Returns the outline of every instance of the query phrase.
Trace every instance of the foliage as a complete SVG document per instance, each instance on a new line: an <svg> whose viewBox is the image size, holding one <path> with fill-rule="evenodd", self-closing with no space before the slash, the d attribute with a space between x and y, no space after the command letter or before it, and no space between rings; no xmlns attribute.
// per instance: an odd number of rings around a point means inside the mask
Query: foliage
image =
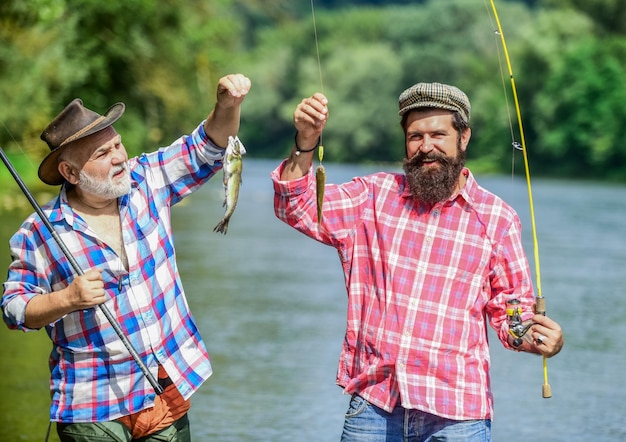
<svg viewBox="0 0 626 442"><path fill-rule="evenodd" d="M43 128L72 98L81 97L89 107L102 113L117 100L127 103L125 116L116 125L131 154L156 148L194 127L212 107L217 79L228 72L243 72L253 80L253 90L244 103L241 134L252 156L279 157L287 153L293 139L292 113L298 101L318 90L329 96L331 115L324 137L328 161L397 161L403 154L396 99L401 91L419 80L453 83L467 92L472 102L472 139L468 153L472 166L484 171L505 172L511 167L511 139L519 140L508 76L502 57L502 48L487 3L476 0L375 1L355 0L315 1L315 16L309 2L245 0L188 1L116 0L105 2L94 0L6 0L0 4L0 91L4 103L0 110L0 146L11 152L26 151L35 165L48 149L38 138ZM625 179L623 133L626 67L624 13L620 0L502 0L498 6L513 66L533 171L537 174Z"/></svg>
<svg viewBox="0 0 626 442"><path fill-rule="evenodd" d="M626 176L626 147L623 142L626 137L626 107L626 79L624 75L625 64L617 57L618 52L622 54L621 60L625 60L626 46L623 42L586 40L564 53L557 67L546 80L544 91L538 98L536 125L542 136L538 145L546 161L542 169L556 170L559 175L583 177L599 177L622 179Z"/></svg>
<svg viewBox="0 0 626 442"><path fill-rule="evenodd" d="M626 9L623 0L543 0L546 6L563 10L569 9L578 11L591 18L595 25L595 31L599 36L618 35L624 36L626 33Z"/></svg>
<svg viewBox="0 0 626 442"><path fill-rule="evenodd" d="M397 98L402 90L419 81L433 81L453 83L466 90L471 97L482 94L485 89L495 90L500 98L503 92L492 85L497 84L497 57L488 18L484 10L466 1L438 0L419 7L360 8L316 12L317 43L311 18L265 30L257 45L237 62L251 73L254 87L263 91L251 94L246 103L246 122L241 129L246 139L254 139L264 157L284 155L291 146L293 131L291 121L294 107L304 97L322 90L329 99L331 114L325 133L328 159L335 161L395 161L400 159L404 152L397 108ZM483 150L479 129L471 149L479 158ZM475 117L479 128L484 126L486 136L488 127L478 105ZM492 129L500 139L508 133L506 127L501 125ZM491 159L496 162L509 157L506 149ZM519 15L525 11L516 5L507 9ZM320 59L318 64L316 51L316 42L319 46Z"/></svg>
<svg viewBox="0 0 626 442"><path fill-rule="evenodd" d="M102 113L117 100L127 104L126 116L119 123L128 146L143 150L190 129L190 121L203 119L214 100L214 89L223 64L237 45L237 22L229 18L224 2L187 1L185 10L175 1L132 0L103 2L92 0L41 0L32 3L17 0L2 4L2 14L0 87L8 98L8 104L0 115L10 134L23 133L20 145L37 145L46 148L37 138L42 129L63 106L79 95L90 108ZM38 7L45 3L49 6L47 13L37 15Z"/></svg>

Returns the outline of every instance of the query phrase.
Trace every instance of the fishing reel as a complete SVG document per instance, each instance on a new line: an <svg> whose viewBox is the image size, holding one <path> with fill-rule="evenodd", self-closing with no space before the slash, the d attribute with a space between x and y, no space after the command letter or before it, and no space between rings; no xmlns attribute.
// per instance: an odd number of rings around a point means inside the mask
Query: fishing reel
<svg viewBox="0 0 626 442"><path fill-rule="evenodd" d="M507 302L507 318L509 325L509 334L514 338L512 345L517 348L523 343L523 337L535 322L531 320L522 321L521 315L522 311L519 299L512 299ZM544 383L542 387L542 394L544 398L549 398L552 396L551 389L547 379L547 373L546 356L543 357L544 369ZM534 310L536 314L545 315L545 302L544 297L540 296L536 298L536 302L534 306Z"/></svg>
<svg viewBox="0 0 626 442"><path fill-rule="evenodd" d="M523 343L523 337L534 323L532 320L522 321L521 314L522 314L522 310L520 306L520 301L517 299L512 299L507 302L507 318L509 325L509 333L514 337L513 346L518 347Z"/></svg>

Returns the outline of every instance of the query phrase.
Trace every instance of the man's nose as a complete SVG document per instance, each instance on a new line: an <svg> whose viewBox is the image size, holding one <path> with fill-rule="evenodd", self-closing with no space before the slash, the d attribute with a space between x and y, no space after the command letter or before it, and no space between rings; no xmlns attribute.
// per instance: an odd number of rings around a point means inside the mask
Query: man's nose
<svg viewBox="0 0 626 442"><path fill-rule="evenodd" d="M427 136L424 136L421 144L419 148L420 151L427 153L433 150L434 148L434 140L433 138L426 135Z"/></svg>
<svg viewBox="0 0 626 442"><path fill-rule="evenodd" d="M114 150L113 157L113 163L116 164L122 163L126 161L127 159L127 154L125 148L121 144Z"/></svg>

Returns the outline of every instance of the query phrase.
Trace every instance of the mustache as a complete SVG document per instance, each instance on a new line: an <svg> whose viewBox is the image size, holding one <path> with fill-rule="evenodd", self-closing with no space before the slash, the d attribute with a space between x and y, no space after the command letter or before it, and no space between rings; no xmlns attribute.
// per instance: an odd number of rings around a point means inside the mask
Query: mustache
<svg viewBox="0 0 626 442"><path fill-rule="evenodd" d="M111 169L109 176L109 178L111 178L117 174L121 172L129 170L128 169L128 167L127 162L124 162L124 163Z"/></svg>
<svg viewBox="0 0 626 442"><path fill-rule="evenodd" d="M410 158L405 158L404 161L405 165L416 167L422 166L426 162L438 161L447 166L450 162L450 158L444 154L439 152L429 152L425 153L420 151L417 154Z"/></svg>

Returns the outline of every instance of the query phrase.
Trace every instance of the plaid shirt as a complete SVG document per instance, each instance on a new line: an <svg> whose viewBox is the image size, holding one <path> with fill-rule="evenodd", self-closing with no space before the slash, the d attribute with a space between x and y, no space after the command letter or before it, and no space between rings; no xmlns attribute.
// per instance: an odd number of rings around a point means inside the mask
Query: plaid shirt
<svg viewBox="0 0 626 442"><path fill-rule="evenodd" d="M522 301L523 319L532 318L533 290L529 267L521 243L521 226L517 213L499 198L478 186L469 170L463 170L468 180L462 191L443 203L428 208L409 195L404 174L380 173L358 178L341 185L330 184L325 187L323 223L317 224L315 182L312 172L297 181L279 181L284 163L271 173L275 191L275 210L277 217L308 236L337 249L343 269L348 297L347 327L337 374L337 382L347 394L358 394L371 403L390 412L398 405L457 420L492 418L493 400L489 376L490 360L486 326L487 318L507 349L506 300L516 297Z"/></svg>
<svg viewBox="0 0 626 442"><path fill-rule="evenodd" d="M68 203L65 186L61 188L60 195L42 208L83 271L93 268L102 269L105 289L110 298L106 304L118 321L122 330L153 375L157 377L158 363L163 366L185 398L189 398L212 373L208 355L186 301L176 262L170 216L171 206L197 189L220 169L224 151L211 143L201 124L190 136L182 137L170 146L129 160L132 183L131 192L118 200L124 245L130 268L126 271L119 256L96 236L83 219L74 213ZM45 328L53 343L50 359L52 400L50 420L65 422L109 421L153 406L155 394L153 389L98 307L70 313ZM10 266L2 300L4 318L10 328L28 331L24 324L26 304L35 296L60 290L68 286L75 276L71 266L38 216L30 215L10 241L13 262Z"/></svg>

